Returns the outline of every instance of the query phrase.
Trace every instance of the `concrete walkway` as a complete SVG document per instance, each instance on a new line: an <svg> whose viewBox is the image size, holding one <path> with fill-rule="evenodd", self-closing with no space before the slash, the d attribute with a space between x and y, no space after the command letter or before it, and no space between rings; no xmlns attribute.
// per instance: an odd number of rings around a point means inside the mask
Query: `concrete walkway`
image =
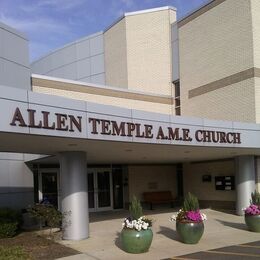
<svg viewBox="0 0 260 260"><path fill-rule="evenodd" d="M153 230L154 238L149 252L142 254L135 255L126 253L121 250L120 239L121 224L124 217L128 215L127 211L117 211L102 213L95 213L90 216L90 238L82 241L59 241L64 245L68 246L81 252L79 255L63 258L61 259L78 260L91 260L95 259L114 260L119 260L144 259L155 260L169 258L176 256L191 254L191 253L219 248L233 245L246 243L260 240L260 233L249 232L246 228L243 217L208 209L201 211L207 215L208 219L205 223L205 231L203 236L198 245L187 245L180 242L176 232L175 223L168 221L173 212L167 208L160 210L148 211L144 213L154 219Z"/></svg>

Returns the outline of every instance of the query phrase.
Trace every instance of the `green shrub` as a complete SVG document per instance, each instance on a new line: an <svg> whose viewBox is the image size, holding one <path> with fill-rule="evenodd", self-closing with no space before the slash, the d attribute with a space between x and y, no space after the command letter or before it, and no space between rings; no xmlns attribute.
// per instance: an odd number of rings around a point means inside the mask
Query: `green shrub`
<svg viewBox="0 0 260 260"><path fill-rule="evenodd" d="M259 205L260 207L260 193L257 191L255 191L251 193L251 197L250 204Z"/></svg>
<svg viewBox="0 0 260 260"><path fill-rule="evenodd" d="M199 203L197 197L190 193L189 192L185 198L184 197L183 210L186 211L195 211L199 210Z"/></svg>
<svg viewBox="0 0 260 260"><path fill-rule="evenodd" d="M13 259L25 260L30 259L28 254L24 251L22 247L17 246L7 247L0 246L0 259L7 260L15 260Z"/></svg>
<svg viewBox="0 0 260 260"><path fill-rule="evenodd" d="M60 227L62 219L62 213L55 208L54 206L45 204L37 204L30 208L28 208L28 211L32 217L36 217L37 218L42 222L46 223L50 228Z"/></svg>
<svg viewBox="0 0 260 260"><path fill-rule="evenodd" d="M132 218L137 220L139 218L142 216L143 216L143 212L142 207L140 201L141 200L138 200L134 195L133 198L130 204L129 209L130 213Z"/></svg>
<svg viewBox="0 0 260 260"><path fill-rule="evenodd" d="M18 228L18 222L10 222L8 223L4 222L0 222L0 238L7 238L12 237L17 234L16 233L16 232Z"/></svg>

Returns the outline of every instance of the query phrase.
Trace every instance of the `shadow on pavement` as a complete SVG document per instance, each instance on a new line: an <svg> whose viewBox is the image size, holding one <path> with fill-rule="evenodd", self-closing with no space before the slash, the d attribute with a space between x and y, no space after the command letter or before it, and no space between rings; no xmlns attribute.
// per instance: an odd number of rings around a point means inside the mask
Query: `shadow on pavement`
<svg viewBox="0 0 260 260"><path fill-rule="evenodd" d="M160 231L156 233L158 234L161 234L170 239L175 240L181 242L177 232L173 229L163 226L160 226Z"/></svg>
<svg viewBox="0 0 260 260"><path fill-rule="evenodd" d="M225 226L229 226L229 227L241 230L245 230L248 231L247 226L246 228L246 224L240 223L229 222L217 219L215 220L217 221Z"/></svg>

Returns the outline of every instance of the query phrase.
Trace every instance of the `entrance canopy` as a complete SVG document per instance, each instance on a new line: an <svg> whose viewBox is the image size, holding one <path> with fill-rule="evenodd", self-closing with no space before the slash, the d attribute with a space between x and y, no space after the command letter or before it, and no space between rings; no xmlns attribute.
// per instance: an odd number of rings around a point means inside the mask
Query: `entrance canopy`
<svg viewBox="0 0 260 260"><path fill-rule="evenodd" d="M10 87L0 87L0 139L2 152L17 152L54 155L60 152L69 151L87 151L89 163L169 163L181 161L194 161L220 159L249 154L254 155L260 155L260 125L243 123L174 116L163 114L151 113L112 106L106 106L98 104L42 94Z"/></svg>

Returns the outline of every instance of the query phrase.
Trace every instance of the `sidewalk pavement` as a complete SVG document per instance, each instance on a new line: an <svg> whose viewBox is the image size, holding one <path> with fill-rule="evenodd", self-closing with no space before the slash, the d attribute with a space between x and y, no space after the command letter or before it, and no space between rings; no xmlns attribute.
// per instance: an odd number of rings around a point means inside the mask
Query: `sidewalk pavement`
<svg viewBox="0 0 260 260"><path fill-rule="evenodd" d="M175 228L175 223L168 221L173 213L170 209L162 209L160 210L147 211L144 213L154 220L153 227L153 241L149 252L141 254L130 254L126 253L121 249L120 238L121 225L122 221L127 215L127 211L119 211L96 213L90 215L90 238L82 241L60 241L60 243L79 251L81 254L59 259L68 260L136 260L140 259L145 260L154 260L170 258L183 255L229 246L247 243L260 240L260 233L249 232L244 223L244 217L234 215L230 213L226 213L209 209L201 211L207 215L208 219L205 223L205 229L203 237L197 245L189 245L181 243Z"/></svg>

